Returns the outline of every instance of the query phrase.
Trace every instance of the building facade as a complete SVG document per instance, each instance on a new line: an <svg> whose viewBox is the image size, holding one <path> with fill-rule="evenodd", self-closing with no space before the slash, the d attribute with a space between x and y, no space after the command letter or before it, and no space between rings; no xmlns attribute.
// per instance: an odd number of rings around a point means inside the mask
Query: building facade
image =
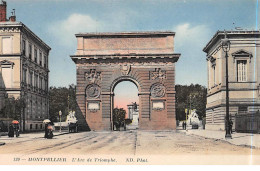
<svg viewBox="0 0 260 171"><path fill-rule="evenodd" d="M0 69L0 96L1 104L0 108L4 107L4 99L7 97L13 97L16 99L22 99L25 103L25 104L21 112L20 124L23 131L27 131L40 130L44 129L42 123L43 119L47 118L49 113L48 90L49 73L48 62L50 47L45 43L24 24L16 21L14 10L12 16L8 19L6 19L6 2L2 1L0 5Z"/></svg>
<svg viewBox="0 0 260 171"><path fill-rule="evenodd" d="M175 98L175 63L179 60L180 54L174 53L174 32L125 32L123 33L84 33L76 35L78 43L77 51L75 55L71 55L72 60L75 62L77 71L77 86L76 91L78 108L76 112L77 117L81 123L85 122L88 126L90 130L112 130L113 126L112 113L114 106L114 89L117 84L123 81L131 81L137 86L139 99L139 129L148 130L171 130L176 129Z"/></svg>
<svg viewBox="0 0 260 171"><path fill-rule="evenodd" d="M223 31L218 31L209 42L203 50L207 55L208 81L207 103L206 108L206 129L225 130L226 102L226 63L225 54L221 47L221 41L226 33L227 37L230 41L230 49L228 53L228 68L229 90L229 102L230 106L229 109L231 118L234 124L236 114L240 115L254 113L260 110L260 88L260 58L259 60L260 49L259 45L260 41L260 31L227 31L224 33Z"/></svg>

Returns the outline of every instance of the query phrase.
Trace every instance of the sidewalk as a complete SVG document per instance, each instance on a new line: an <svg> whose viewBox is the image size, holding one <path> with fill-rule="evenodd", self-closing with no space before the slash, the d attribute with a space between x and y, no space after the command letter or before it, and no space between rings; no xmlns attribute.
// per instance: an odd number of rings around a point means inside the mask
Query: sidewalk
<svg viewBox="0 0 260 171"><path fill-rule="evenodd" d="M260 148L260 134L242 133L235 133L237 132L232 133L232 139L225 139L225 131L204 130L202 129L190 129L188 130L177 130L180 132L186 133L186 135L192 135L201 136L201 137L213 139L225 141L235 145L242 146L244 146L254 148Z"/></svg>

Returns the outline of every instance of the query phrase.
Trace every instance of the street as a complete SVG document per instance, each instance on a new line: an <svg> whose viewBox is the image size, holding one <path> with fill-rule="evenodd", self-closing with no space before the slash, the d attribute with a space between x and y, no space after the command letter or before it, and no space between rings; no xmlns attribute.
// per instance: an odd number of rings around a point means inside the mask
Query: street
<svg viewBox="0 0 260 171"><path fill-rule="evenodd" d="M237 157L244 162L248 164L250 156L255 156L253 159L253 163L257 162L259 165L260 148L253 149L246 147L236 146L223 141L205 138L174 131L116 131L112 132L106 131L108 132L87 132L64 134L56 136L52 139L43 139L43 133L21 134L21 137L15 138L9 138L3 135L0 139L1 142L5 142L6 144L0 147L0 158L3 156L10 156L10 154L28 159L31 156L80 156L104 156L147 156L151 157L156 156L162 156L173 159L180 159L185 156L189 163L192 163L201 157L209 159L210 156L212 159L216 158L219 163L227 157L232 157L233 159ZM179 163L174 160L168 162ZM179 161L180 165L184 161ZM222 162L231 162L226 160ZM243 158L247 158L246 162ZM153 161L152 157L150 161Z"/></svg>

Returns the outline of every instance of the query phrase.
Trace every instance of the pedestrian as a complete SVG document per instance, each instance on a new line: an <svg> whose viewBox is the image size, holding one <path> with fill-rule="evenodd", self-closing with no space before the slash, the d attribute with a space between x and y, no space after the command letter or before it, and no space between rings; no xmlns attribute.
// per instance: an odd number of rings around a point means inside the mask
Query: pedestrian
<svg viewBox="0 0 260 171"><path fill-rule="evenodd" d="M14 128L12 124L9 125L8 136L10 137L14 137Z"/></svg>
<svg viewBox="0 0 260 171"><path fill-rule="evenodd" d="M114 120L113 125L113 130L116 131L116 122Z"/></svg>
<svg viewBox="0 0 260 171"><path fill-rule="evenodd" d="M124 129L125 132L126 130L126 126L125 119L123 123Z"/></svg>
<svg viewBox="0 0 260 171"><path fill-rule="evenodd" d="M204 129L205 129L206 120L204 116L202 119L203 130Z"/></svg>
<svg viewBox="0 0 260 171"><path fill-rule="evenodd" d="M184 122L183 120L182 125L183 131L184 129Z"/></svg>
<svg viewBox="0 0 260 171"><path fill-rule="evenodd" d="M232 135L232 129L233 123L231 119L230 120L229 125L230 123L229 127L230 125L230 132Z"/></svg>
<svg viewBox="0 0 260 171"><path fill-rule="evenodd" d="M186 122L184 122L184 128L186 131Z"/></svg>
<svg viewBox="0 0 260 171"><path fill-rule="evenodd" d="M19 125L18 124L14 124L14 130L16 137L19 137Z"/></svg>
<svg viewBox="0 0 260 171"><path fill-rule="evenodd" d="M45 133L44 138L48 138L48 124L46 122L45 127Z"/></svg>
<svg viewBox="0 0 260 171"><path fill-rule="evenodd" d="M49 123L47 127L47 137L48 139L52 139L53 137L53 127L51 123Z"/></svg>

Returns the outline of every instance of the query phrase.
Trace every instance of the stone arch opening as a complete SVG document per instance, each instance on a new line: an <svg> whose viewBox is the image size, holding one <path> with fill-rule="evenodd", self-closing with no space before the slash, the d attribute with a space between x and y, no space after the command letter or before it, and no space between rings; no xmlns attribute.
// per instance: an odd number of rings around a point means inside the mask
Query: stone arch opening
<svg viewBox="0 0 260 171"><path fill-rule="evenodd" d="M120 78L115 80L112 85L111 88L111 92L113 92L111 107L111 118L112 130L134 130L138 129L139 119L139 96L138 96L140 89L140 87L137 81L132 78L126 77L122 77ZM121 112L122 112L122 114L125 112L124 120L120 122L117 121L121 119L118 117L124 117L117 115Z"/></svg>
<svg viewBox="0 0 260 171"><path fill-rule="evenodd" d="M129 76L123 76L121 77L120 77L116 79L112 82L111 88L111 92L114 92L115 87L120 83L124 81L128 81L133 83L137 88L140 93L141 89L140 85L137 80Z"/></svg>

